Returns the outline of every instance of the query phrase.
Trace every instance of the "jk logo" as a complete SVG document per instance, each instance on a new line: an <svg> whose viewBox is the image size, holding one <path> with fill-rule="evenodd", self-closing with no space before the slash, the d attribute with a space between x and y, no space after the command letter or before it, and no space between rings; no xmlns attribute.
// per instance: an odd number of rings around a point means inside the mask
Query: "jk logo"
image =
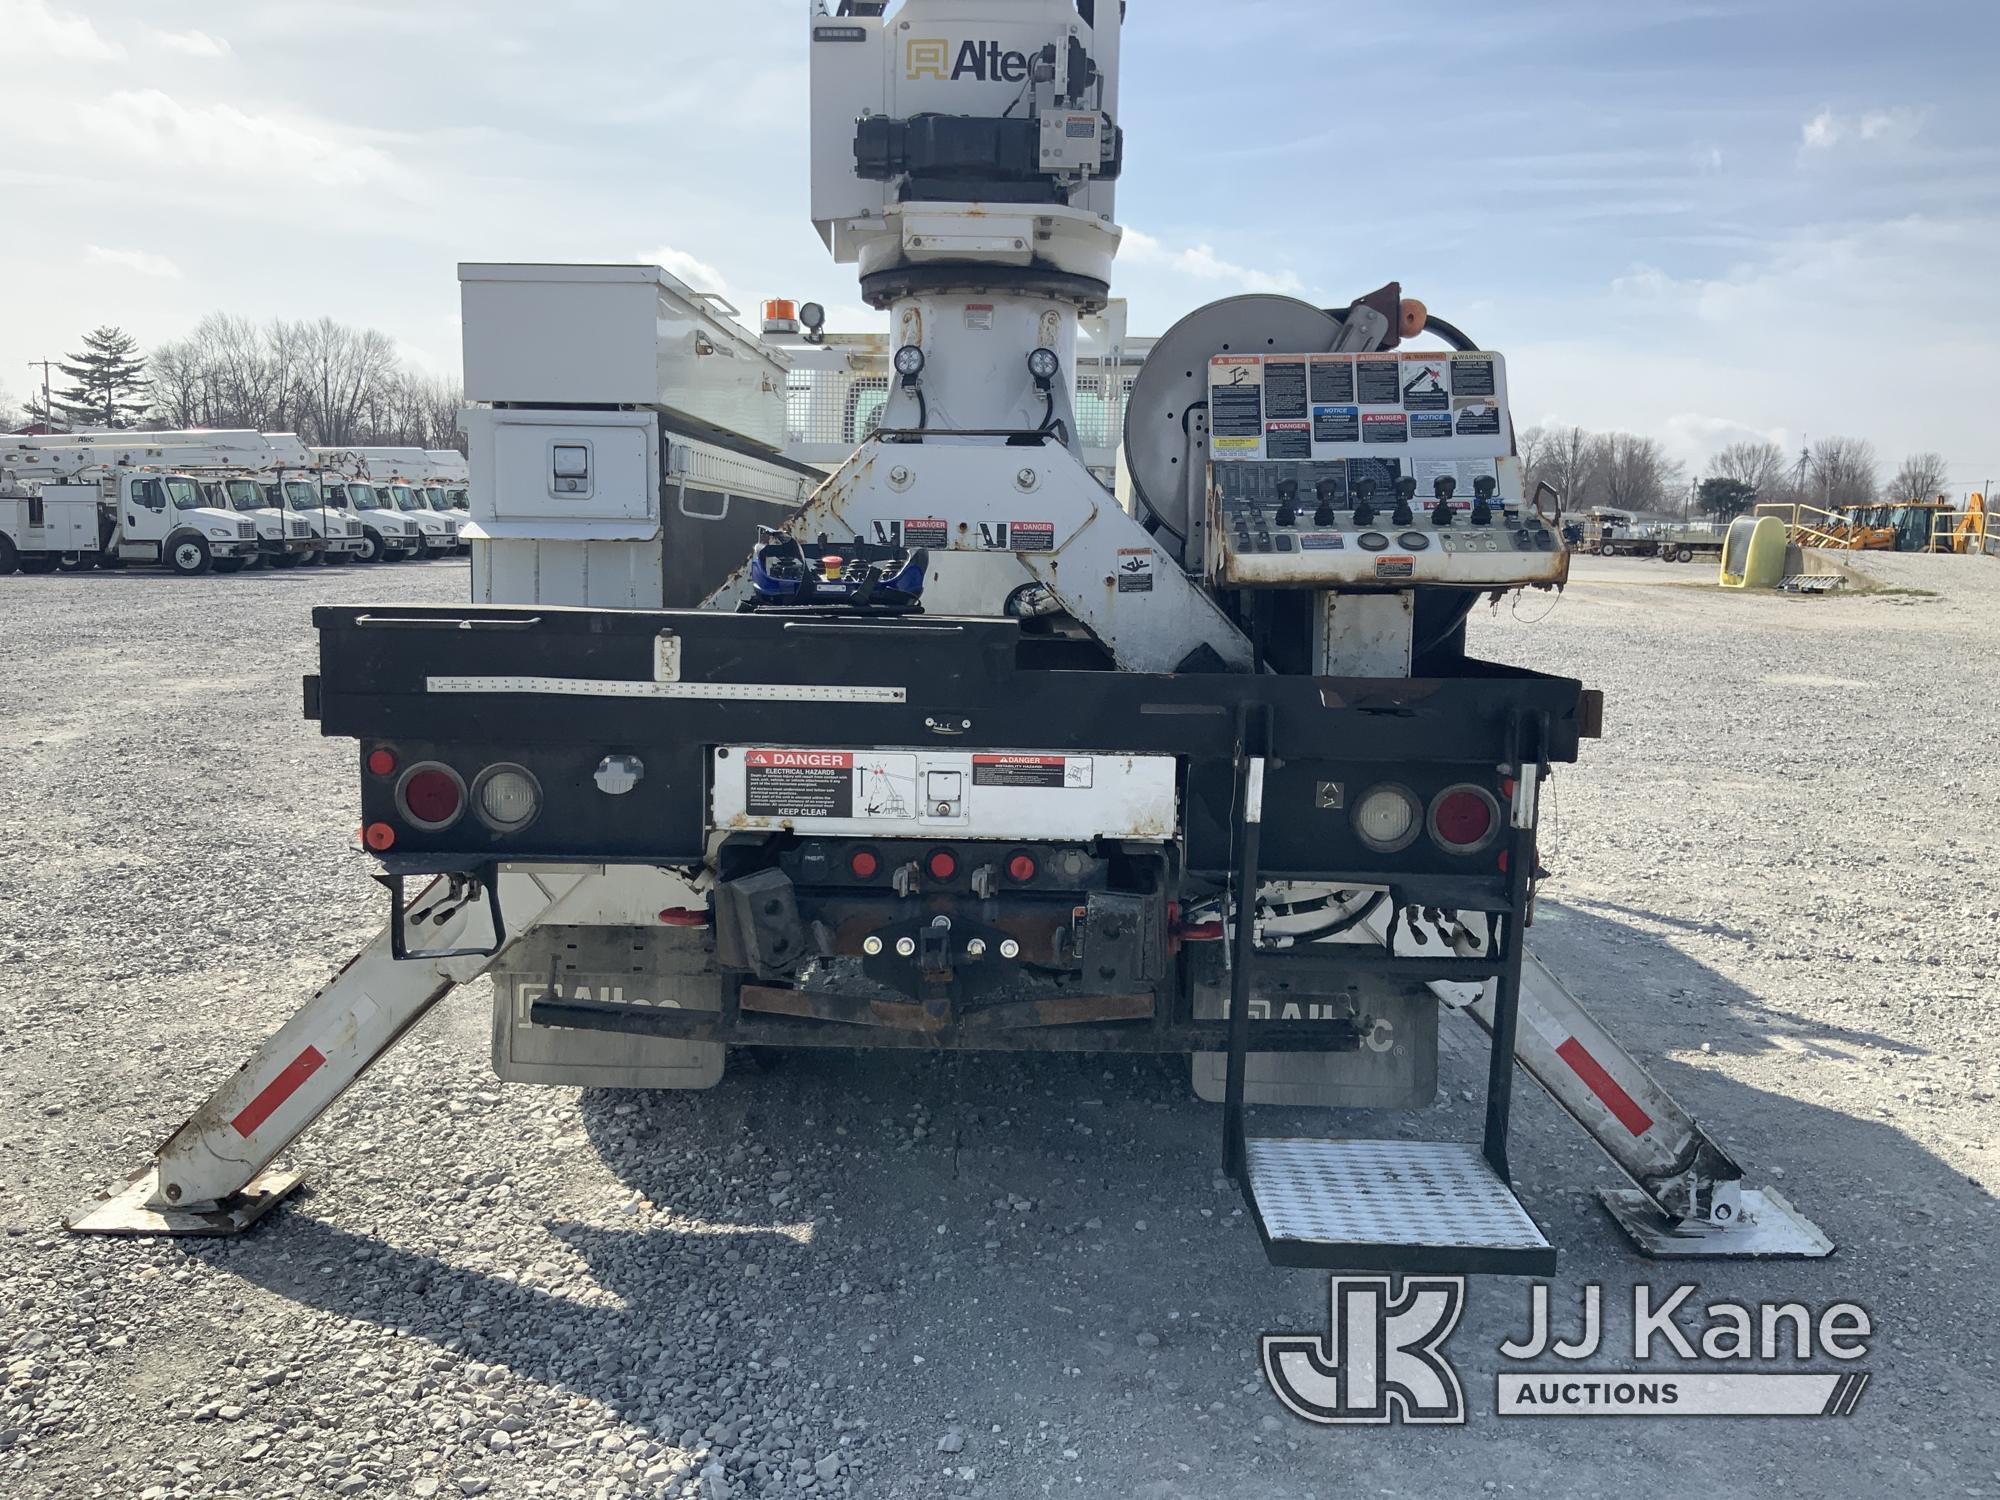
<svg viewBox="0 0 2000 1500"><path fill-rule="evenodd" d="M1441 1350L1464 1310L1465 1282L1463 1277L1404 1277L1398 1291L1387 1276L1331 1277L1329 1327L1320 1335L1265 1334L1261 1342L1264 1373L1277 1398L1294 1414L1317 1424L1464 1424L1465 1404L1457 1374Z"/></svg>

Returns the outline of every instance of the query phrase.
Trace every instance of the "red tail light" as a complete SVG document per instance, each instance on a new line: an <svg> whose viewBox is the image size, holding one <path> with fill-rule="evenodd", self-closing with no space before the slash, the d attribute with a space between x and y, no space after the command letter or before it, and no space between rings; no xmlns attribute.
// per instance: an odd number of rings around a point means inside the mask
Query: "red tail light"
<svg viewBox="0 0 2000 1500"><path fill-rule="evenodd" d="M858 849L851 853L848 860L849 873L856 879L865 880L873 879L879 872L880 862L876 854L870 850Z"/></svg>
<svg viewBox="0 0 2000 1500"><path fill-rule="evenodd" d="M450 767L434 762L418 763L405 772L397 787L396 796L399 808L410 823L428 831L442 830L454 824L464 811L466 796L464 781Z"/></svg>
<svg viewBox="0 0 2000 1500"><path fill-rule="evenodd" d="M1006 866L1009 877L1017 883L1026 883L1033 880L1039 869L1033 856L1024 851L1010 856Z"/></svg>
<svg viewBox="0 0 2000 1500"><path fill-rule="evenodd" d="M941 881L948 881L956 875L958 868L956 857L948 850L941 849L932 852L928 857L926 867L932 878Z"/></svg>
<svg viewBox="0 0 2000 1500"><path fill-rule="evenodd" d="M1452 854L1467 855L1479 852L1491 843L1500 826L1500 811L1496 799L1485 789L1469 784L1462 784L1439 791L1430 804L1428 822L1430 834L1440 847Z"/></svg>
<svg viewBox="0 0 2000 1500"><path fill-rule="evenodd" d="M370 753L367 759L367 768L373 774L379 776L389 776L397 769L398 761L394 753L390 750L378 748Z"/></svg>

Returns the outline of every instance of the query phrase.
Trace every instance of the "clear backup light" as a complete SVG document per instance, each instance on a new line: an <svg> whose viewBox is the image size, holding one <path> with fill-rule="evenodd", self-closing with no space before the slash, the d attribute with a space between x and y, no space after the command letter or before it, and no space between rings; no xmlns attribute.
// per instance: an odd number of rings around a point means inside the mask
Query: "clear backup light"
<svg viewBox="0 0 2000 1500"><path fill-rule="evenodd" d="M1433 798L1428 812L1428 828L1433 840L1448 853L1463 855L1478 853L1494 840L1501 825L1500 809L1496 798L1483 788L1470 784L1460 784L1444 789Z"/></svg>
<svg viewBox="0 0 2000 1500"><path fill-rule="evenodd" d="M1367 847L1381 853L1399 852L1415 840L1421 826L1421 810L1416 798L1407 788L1393 784L1381 784L1367 790L1355 803L1351 819L1357 835Z"/></svg>
<svg viewBox="0 0 2000 1500"><path fill-rule="evenodd" d="M519 765L497 764L483 770L474 785L474 802L479 818L497 833L518 832L532 822L539 813L541 793L538 783L531 773Z"/></svg>

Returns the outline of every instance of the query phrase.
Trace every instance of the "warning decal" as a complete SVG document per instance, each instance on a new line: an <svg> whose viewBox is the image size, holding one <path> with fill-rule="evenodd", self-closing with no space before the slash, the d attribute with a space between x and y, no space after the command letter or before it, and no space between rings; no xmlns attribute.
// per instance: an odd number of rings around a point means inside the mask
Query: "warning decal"
<svg viewBox="0 0 2000 1500"><path fill-rule="evenodd" d="M1441 357L1404 355L1401 376L1402 405L1408 411L1448 411L1450 404L1450 391L1445 382L1448 363Z"/></svg>
<svg viewBox="0 0 2000 1500"><path fill-rule="evenodd" d="M1311 460L1313 440L1311 426L1307 420L1279 420L1266 423L1265 457L1270 460Z"/></svg>
<svg viewBox="0 0 2000 1500"><path fill-rule="evenodd" d="M1303 361L1282 361L1268 356L1263 363L1263 415L1267 421L1304 419L1307 415L1307 367Z"/></svg>
<svg viewBox="0 0 2000 1500"><path fill-rule="evenodd" d="M1494 360L1488 355L1454 355L1451 360L1451 387L1454 396L1459 398L1480 397L1491 399L1496 395Z"/></svg>
<svg viewBox="0 0 2000 1500"><path fill-rule="evenodd" d="M1401 413L1386 414L1364 413L1362 417L1362 440L1364 444L1383 443L1405 443L1408 438L1407 418Z"/></svg>
<svg viewBox="0 0 2000 1500"><path fill-rule="evenodd" d="M1261 440L1263 429L1262 363L1254 356L1241 357L1217 356L1210 361L1210 428L1218 449L1224 448L1220 440L1255 438Z"/></svg>
<svg viewBox="0 0 2000 1500"><path fill-rule="evenodd" d="M1093 783L1091 757L976 754L972 757L974 785L982 786L1030 787L1088 789Z"/></svg>
<svg viewBox="0 0 2000 1500"><path fill-rule="evenodd" d="M1154 588L1154 554L1151 548L1118 549L1116 592L1120 593L1133 592L1152 592Z"/></svg>
<svg viewBox="0 0 2000 1500"><path fill-rule="evenodd" d="M1355 400L1354 365L1351 358L1342 356L1313 357L1309 362L1310 395L1313 401L1338 404L1351 403Z"/></svg>
<svg viewBox="0 0 2000 1500"><path fill-rule="evenodd" d="M949 527L945 519L933 518L907 518L902 522L901 545L911 548L924 547L946 548L949 543Z"/></svg>
<svg viewBox="0 0 2000 1500"><path fill-rule="evenodd" d="M1384 555L1376 558L1374 571L1377 579L1402 579L1414 577L1415 561L1412 556L1392 556Z"/></svg>
<svg viewBox="0 0 2000 1500"><path fill-rule="evenodd" d="M1357 394L1359 402L1364 405L1400 406L1402 401L1400 386L1401 361L1394 355L1376 357L1360 357L1356 362Z"/></svg>
<svg viewBox="0 0 2000 1500"><path fill-rule="evenodd" d="M750 814L789 817L844 817L851 816L854 754L840 751L759 749L744 752L746 784L745 810Z"/></svg>
<svg viewBox="0 0 2000 1500"><path fill-rule="evenodd" d="M1046 521L1016 521L1011 523L1012 541L1012 550L1017 552L1036 551L1052 551L1054 540L1054 523Z"/></svg>
<svg viewBox="0 0 2000 1500"><path fill-rule="evenodd" d="M1453 419L1449 412L1413 412L1410 416L1410 437L1412 441L1451 437L1453 428Z"/></svg>

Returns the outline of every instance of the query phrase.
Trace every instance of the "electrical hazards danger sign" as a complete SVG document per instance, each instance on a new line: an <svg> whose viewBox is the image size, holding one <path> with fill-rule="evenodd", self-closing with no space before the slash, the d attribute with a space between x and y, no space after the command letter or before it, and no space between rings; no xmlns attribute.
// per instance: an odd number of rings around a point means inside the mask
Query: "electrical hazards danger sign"
<svg viewBox="0 0 2000 1500"><path fill-rule="evenodd" d="M853 753L841 751L756 749L744 751L746 811L752 814L785 817L849 817L853 809Z"/></svg>

